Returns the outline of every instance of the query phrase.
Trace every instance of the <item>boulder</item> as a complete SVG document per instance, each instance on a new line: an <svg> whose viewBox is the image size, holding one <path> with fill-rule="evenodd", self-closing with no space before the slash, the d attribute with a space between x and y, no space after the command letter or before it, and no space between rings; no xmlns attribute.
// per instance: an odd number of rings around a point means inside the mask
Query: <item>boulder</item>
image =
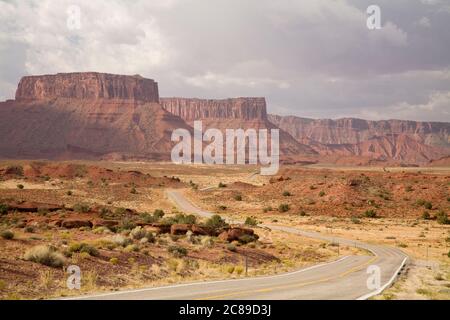
<svg viewBox="0 0 450 320"><path fill-rule="evenodd" d="M206 227L197 225L193 224L195 225L192 225L191 230L194 235L202 235L215 236L217 235L215 231L211 228Z"/></svg>
<svg viewBox="0 0 450 320"><path fill-rule="evenodd" d="M93 225L91 221L86 219L67 219L62 221L61 226L68 229L84 227L92 227Z"/></svg>
<svg viewBox="0 0 450 320"><path fill-rule="evenodd" d="M118 221L112 220L99 219L95 219L92 223L93 223L93 227L105 227L109 228L114 227L118 225Z"/></svg>
<svg viewBox="0 0 450 320"><path fill-rule="evenodd" d="M173 235L185 235L190 229L191 231L191 225L189 224L173 224L170 229L170 233Z"/></svg>
<svg viewBox="0 0 450 320"><path fill-rule="evenodd" d="M239 241L239 238L245 235L248 235L253 236L255 232L251 229L235 227L228 230L224 231L218 236L221 240L229 242L235 241Z"/></svg>

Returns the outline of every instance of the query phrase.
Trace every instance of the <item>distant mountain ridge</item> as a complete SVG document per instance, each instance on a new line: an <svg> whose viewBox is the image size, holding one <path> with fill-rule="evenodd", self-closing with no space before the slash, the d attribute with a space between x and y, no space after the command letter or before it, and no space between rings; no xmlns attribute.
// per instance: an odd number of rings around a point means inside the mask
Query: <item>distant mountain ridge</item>
<svg viewBox="0 0 450 320"><path fill-rule="evenodd" d="M361 158L369 161L404 164L448 163L444 158L450 156L450 123L422 122L395 120L372 121L350 118L333 120L325 119L310 119L292 116L268 115L265 97L246 97L223 99L175 98L159 98L158 82L137 75L131 76L87 72L83 73L60 73L55 75L29 76L22 78L16 92L16 99L0 103L0 158L96 159L128 159L169 160L171 147L175 144L171 141L172 130L184 128L192 132L193 121L202 120L204 128L231 129L280 129L280 152L283 160L295 162L335 162L343 163L349 159L354 163L362 163Z"/></svg>

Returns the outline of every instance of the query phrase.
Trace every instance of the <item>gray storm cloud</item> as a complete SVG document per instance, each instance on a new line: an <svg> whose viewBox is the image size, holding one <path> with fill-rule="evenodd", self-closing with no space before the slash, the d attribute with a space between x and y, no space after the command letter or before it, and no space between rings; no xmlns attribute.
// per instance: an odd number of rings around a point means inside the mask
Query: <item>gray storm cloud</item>
<svg viewBox="0 0 450 320"><path fill-rule="evenodd" d="M137 74L156 79L160 84L161 96L213 97L252 96L266 96L269 104L269 112L302 116L331 118L353 116L373 119L388 118L402 118L416 120L450 121L450 1L438 0L365 1L361 0L335 1L253 0L245 1L229 0L109 1L103 0L42 1L0 1L0 99L13 98L16 84L22 75L80 71L94 71L124 74ZM366 26L366 9L372 3L381 7L383 28L379 30L368 30ZM81 15L81 29L73 30L67 27L68 8L72 5L79 6Z"/></svg>

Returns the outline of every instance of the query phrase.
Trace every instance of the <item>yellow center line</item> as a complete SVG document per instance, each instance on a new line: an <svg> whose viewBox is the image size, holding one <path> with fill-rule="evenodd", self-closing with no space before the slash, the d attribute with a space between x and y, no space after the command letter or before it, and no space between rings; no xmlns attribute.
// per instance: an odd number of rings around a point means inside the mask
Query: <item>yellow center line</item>
<svg viewBox="0 0 450 320"><path fill-rule="evenodd" d="M349 274L360 270L367 265L368 265L379 258L375 256L366 262L362 264L348 270L336 276L329 277L321 279L311 281L298 284L285 285L279 286L275 286L266 288L242 291L219 295L213 296L206 296L208 297L193 299L196 300L211 300L215 299L228 298L233 296L235 297L255 293L269 292L275 290L291 288L298 288L310 285L324 282L344 277Z"/></svg>

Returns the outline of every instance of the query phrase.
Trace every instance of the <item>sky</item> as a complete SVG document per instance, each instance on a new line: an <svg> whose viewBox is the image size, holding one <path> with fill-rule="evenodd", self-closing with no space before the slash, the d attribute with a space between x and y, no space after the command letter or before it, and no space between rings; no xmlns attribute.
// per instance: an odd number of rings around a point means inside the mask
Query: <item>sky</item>
<svg viewBox="0 0 450 320"><path fill-rule="evenodd" d="M161 97L177 96L207 98L222 98L246 96L265 96L270 113L316 118L357 117L367 119L403 119L425 121L450 121L450 0L185 0L16 0L0 0L0 101L13 98L18 82L22 76L68 72L92 71L134 75L138 74L158 81ZM381 29L372 30L367 27L368 5L378 5L381 11Z"/></svg>

